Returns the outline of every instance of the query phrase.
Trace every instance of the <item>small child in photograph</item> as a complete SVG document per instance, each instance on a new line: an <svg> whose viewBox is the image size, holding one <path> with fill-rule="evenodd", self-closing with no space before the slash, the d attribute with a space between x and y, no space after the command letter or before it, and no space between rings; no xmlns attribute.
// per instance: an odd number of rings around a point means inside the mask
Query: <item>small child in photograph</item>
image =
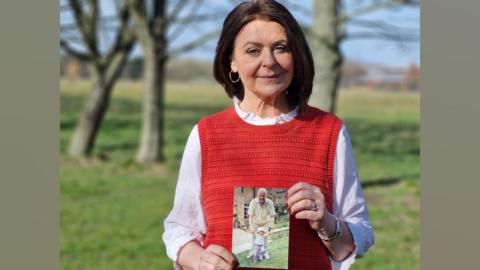
<svg viewBox="0 0 480 270"><path fill-rule="evenodd" d="M256 232L255 236L254 245L255 243L253 258L254 262L256 262L264 260L266 251L265 247L266 237L266 232L264 228L263 227L259 227Z"/></svg>

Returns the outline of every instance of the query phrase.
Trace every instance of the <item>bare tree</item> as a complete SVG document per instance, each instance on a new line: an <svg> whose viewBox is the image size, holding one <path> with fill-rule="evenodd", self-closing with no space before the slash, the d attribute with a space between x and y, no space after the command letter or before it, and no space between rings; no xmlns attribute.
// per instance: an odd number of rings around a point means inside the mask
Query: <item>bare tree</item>
<svg viewBox="0 0 480 270"><path fill-rule="evenodd" d="M164 152L164 97L166 65L168 58L181 53L192 49L217 36L219 31L203 33L190 42L170 50L168 48L168 44L183 32L187 24L204 20L215 19L220 12L215 12L211 14L197 14L202 1L197 0L191 1L188 14L180 18L179 14L186 8L189 1L183 0L178 0L171 10L170 14L167 14L167 0L161 0L150 2L143 0L127 0L128 7L132 14L135 30L141 45L144 56L145 86L143 112L141 137L139 146L136 157L137 161L142 163L151 162L160 162L165 159ZM178 27L167 33L167 28L175 23Z"/></svg>
<svg viewBox="0 0 480 270"><path fill-rule="evenodd" d="M375 39L390 40L396 42L418 42L419 37L414 29L407 29L379 20L372 20L358 19L359 16L372 12L383 9L399 7L407 5L418 7L419 2L414 0L382 0L358 1L365 3L363 6L351 11L347 13L344 8L345 3L339 0L314 0L314 19L313 26L309 29L308 33L310 37L312 49L315 60L315 69L316 73L313 92L311 102L322 109L330 112L334 112L336 108L336 103L337 91L341 74L341 67L343 60L343 56L340 50L341 43L348 39ZM347 35L345 31L346 24L354 24L369 30L368 31L352 33Z"/></svg>
<svg viewBox="0 0 480 270"><path fill-rule="evenodd" d="M163 134L164 130L164 98L165 68L168 58L189 51L218 36L218 30L200 35L195 39L168 51L169 42L173 41L179 37L188 25L217 19L227 11L213 8L209 14L197 14L202 1L197 0L193 1L179 0L174 1L160 0L147 1L143 0L113 0L118 12L118 16L99 16L99 2L95 0L68 0L68 4L61 4L61 12L73 12L74 23L61 25L62 34L61 47L68 53L83 61L87 61L93 71L94 83L70 143L69 154L77 156L86 156L90 154L93 148L97 132L107 109L111 91L123 68L134 43L138 39L144 54L145 92L143 109L142 130L140 144L136 159L141 162L158 161L164 160L163 150L164 140ZM116 37L113 44L107 52L102 53L100 49L101 42L98 38L102 22L111 22L113 21L121 23L119 27L103 26L104 30L109 32L116 31ZM167 1L176 3L173 9L167 14ZM178 15L189 5L191 10L182 17ZM173 30L167 35L167 30Z"/></svg>
<svg viewBox="0 0 480 270"><path fill-rule="evenodd" d="M87 62L93 75L93 84L90 93L87 98L83 110L80 115L73 135L71 139L68 152L74 156L86 156L91 154L98 130L108 106L111 92L125 65L126 61L135 41L134 33L128 24L130 15L128 10L125 6L118 10L118 18L120 25L116 30L114 41L111 46L107 51L102 53L98 40L100 19L99 4L96 0L83 1L79 0L69 0L68 4L60 6L62 11L72 11L75 23L71 24L61 25L62 36L60 40L61 47L69 54L79 59ZM77 31L80 33L80 38L75 34L70 34ZM79 49L78 43L82 45L83 50Z"/></svg>

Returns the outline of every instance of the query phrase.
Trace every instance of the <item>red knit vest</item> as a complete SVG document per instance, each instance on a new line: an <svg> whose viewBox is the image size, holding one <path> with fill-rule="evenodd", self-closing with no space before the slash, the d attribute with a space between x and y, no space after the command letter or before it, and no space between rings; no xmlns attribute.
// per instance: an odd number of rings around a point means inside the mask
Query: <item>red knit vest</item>
<svg viewBox="0 0 480 270"><path fill-rule="evenodd" d="M309 106L303 115L283 124L264 126L251 125L239 117L233 107L219 113L205 117L198 124L201 147L202 169L201 189L203 207L207 225L207 230L204 246L216 244L231 250L232 240L234 186L253 187L288 188L300 181L308 182L320 187L325 197L327 208L332 213L333 172L337 138L343 122L333 115ZM331 264L328 258L327 250L315 231L310 228L307 220L298 220L290 216L288 269L299 270L310 270L331 269Z"/></svg>

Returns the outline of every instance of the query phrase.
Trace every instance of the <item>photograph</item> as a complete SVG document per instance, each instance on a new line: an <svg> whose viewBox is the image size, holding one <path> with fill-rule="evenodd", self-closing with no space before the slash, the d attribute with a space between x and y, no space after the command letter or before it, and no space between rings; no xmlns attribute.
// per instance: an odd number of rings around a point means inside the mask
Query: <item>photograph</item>
<svg viewBox="0 0 480 270"><path fill-rule="evenodd" d="M288 269L289 218L288 212L285 206L285 200L287 188L242 187L236 187L234 193L234 197L232 239L232 252L239 261L239 267Z"/></svg>

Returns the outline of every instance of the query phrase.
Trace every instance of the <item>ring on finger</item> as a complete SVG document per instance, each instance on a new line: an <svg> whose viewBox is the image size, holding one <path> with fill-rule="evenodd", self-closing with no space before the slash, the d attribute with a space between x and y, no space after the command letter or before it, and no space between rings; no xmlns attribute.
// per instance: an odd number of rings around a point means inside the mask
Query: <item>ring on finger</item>
<svg viewBox="0 0 480 270"><path fill-rule="evenodd" d="M314 200L312 200L312 203L310 209L312 211L317 211L317 206Z"/></svg>

